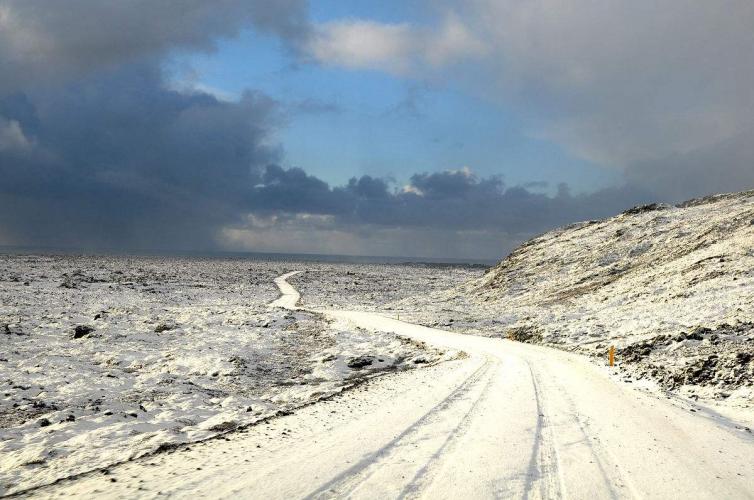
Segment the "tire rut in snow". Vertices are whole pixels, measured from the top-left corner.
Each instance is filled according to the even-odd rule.
[[[533,480],[541,479],[539,497],[544,498],[568,498],[560,455],[560,445],[563,441],[563,433],[568,432],[569,439],[563,444],[567,447],[577,443],[587,447],[589,461],[595,465],[597,474],[591,477],[591,481],[601,483],[603,492],[614,499],[638,496],[628,477],[608,450],[594,443],[595,432],[589,428],[588,422],[580,418],[575,404],[566,387],[559,383],[557,377],[545,376],[548,382],[544,383],[539,379],[543,374],[539,374],[529,365],[537,402],[540,423],[537,429],[538,448],[534,450],[530,464],[530,483],[527,489],[527,497],[531,496],[531,491],[536,486]],[[556,393],[560,403],[554,406],[566,409],[553,415],[550,398]],[[561,421],[552,419],[557,415]],[[627,492],[621,489],[627,488]]]
[[[537,421],[535,431],[534,443],[527,472],[527,480],[523,498],[530,498],[537,488],[538,498],[567,498],[560,469],[558,454],[552,432],[551,424],[546,416],[543,398],[541,394],[539,383],[535,374],[527,361],[526,365],[528,369],[536,401]]]
[[[434,481],[438,467],[435,467],[440,461],[443,454],[450,452],[468,428],[470,420],[474,415],[478,406],[488,395],[494,382],[493,377],[493,369],[489,369],[485,372],[486,380],[479,396],[473,403],[454,429],[450,432],[442,445],[416,473],[408,485],[406,485],[398,496],[400,498],[410,498],[416,495]],[[488,364],[491,363],[488,359]]]
[[[471,393],[476,393],[470,405],[471,409],[464,411],[460,418],[457,418],[445,441],[435,448],[417,472],[409,481],[409,485],[420,479],[430,462],[437,459],[442,448],[450,442],[468,418],[474,406],[483,396],[490,383],[490,373],[494,371],[494,362],[486,358],[483,364],[467,377],[440,402],[434,406],[387,444],[364,458],[310,494],[306,498],[316,499],[348,496],[365,483],[386,464],[396,450],[404,446],[409,446],[422,438],[422,433],[425,427],[432,422],[448,421],[446,414],[463,404],[466,397]]]

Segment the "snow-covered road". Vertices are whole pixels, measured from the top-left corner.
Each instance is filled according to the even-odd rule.
[[[268,307],[274,308],[275,307],[279,307],[287,309],[295,309],[300,299],[300,294],[293,286],[288,283],[287,279],[290,277],[300,273],[300,271],[292,271],[275,278],[274,282],[279,289],[281,294],[279,298],[270,303]]]
[[[368,390],[352,390],[332,400],[305,407],[290,415],[227,437],[115,467],[108,475],[97,473],[34,492],[40,496],[64,494],[133,497],[156,497],[158,493],[185,496],[277,498],[319,497],[382,498],[388,497],[465,498],[511,497],[516,498],[611,498],[634,497],[669,498],[754,498],[754,435],[712,414],[692,411],[613,381],[604,370],[575,355],[511,341],[457,334],[410,324],[372,313],[343,311],[319,311],[362,328],[394,332],[421,341],[467,352],[468,358],[379,378],[368,383]],[[283,295],[275,305],[294,308],[300,297],[282,276],[277,282]]]

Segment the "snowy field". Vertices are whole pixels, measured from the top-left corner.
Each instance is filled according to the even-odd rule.
[[[391,312],[393,308],[392,304],[403,299],[429,294],[461,285],[469,281],[483,276],[488,267],[480,265],[451,265],[416,263],[394,264],[315,263],[307,263],[302,269],[301,273],[291,277],[290,281],[300,292],[304,303],[311,308],[327,308],[335,306],[347,309]]]
[[[319,281],[307,285],[305,299],[323,303],[338,291],[327,278],[338,265],[294,262],[269,262],[239,259],[190,259],[178,258],[20,256],[0,255],[0,492],[8,493],[126,460],[175,444],[203,440],[330,396],[378,374],[430,365],[452,355],[391,334],[373,334],[334,323],[314,313],[267,308],[278,295],[273,278],[292,269],[308,269]],[[414,271],[415,289],[424,281],[442,282],[444,268],[407,266]],[[366,280],[379,279],[381,266],[357,265],[352,269]],[[374,292],[365,287],[347,292],[355,304]],[[390,278],[403,274],[398,266],[387,266]]]

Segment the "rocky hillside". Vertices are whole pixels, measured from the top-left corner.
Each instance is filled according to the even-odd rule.
[[[581,223],[558,229],[528,241],[481,278],[432,297],[434,305],[403,302],[400,307],[438,311],[438,323],[457,330],[506,336],[519,341],[540,343],[603,357],[609,345],[616,345],[618,363],[633,378],[652,380],[669,389],[708,387],[717,397],[727,397],[733,390],[751,400],[754,377],[754,191],[705,197],[675,206],[657,204],[635,207],[609,219]],[[427,313],[417,313],[429,324]]]

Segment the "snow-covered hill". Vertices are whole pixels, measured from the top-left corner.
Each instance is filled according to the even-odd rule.
[[[610,345],[617,348],[617,361],[626,377],[655,382],[665,389],[681,390],[689,395],[725,399],[735,394],[737,400],[751,402],[754,377],[754,191],[705,197],[675,206],[654,204],[634,208],[608,219],[581,223],[558,229],[528,241],[480,278],[427,298],[416,297],[396,304],[404,317],[471,333],[482,331],[491,335],[505,335],[516,340],[551,345],[604,358]]]

